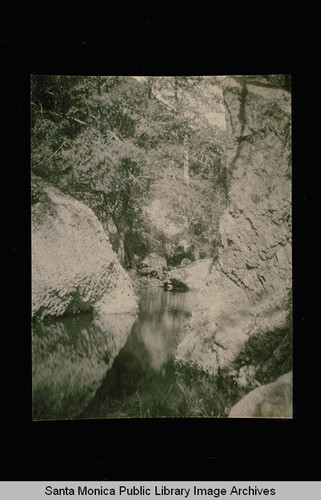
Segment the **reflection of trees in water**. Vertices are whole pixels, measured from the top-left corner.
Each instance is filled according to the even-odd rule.
[[[126,341],[135,318],[131,315],[107,315],[94,318],[89,314],[84,314],[79,316],[61,319],[52,322],[35,324],[33,330],[32,354],[33,360],[33,411],[35,419],[71,418],[83,409],[94,395],[102,380],[108,368],[119,351]]]
[[[183,319],[191,314],[193,301],[193,294],[189,293],[176,293],[168,292],[158,289],[143,296],[140,302],[140,314],[133,328],[137,336],[149,353],[150,368],[161,373],[166,362],[173,357],[177,345],[176,340],[176,335],[182,327]]]
[[[176,311],[167,311],[169,310],[149,316],[144,315],[144,317],[139,319],[135,325],[138,337],[143,343],[149,353],[151,368],[159,372],[161,371],[164,364],[167,360],[173,357],[176,346],[175,340],[176,338],[176,333],[179,329],[185,316],[184,314]]]
[[[124,397],[135,392],[141,381],[146,381],[150,366],[150,355],[143,342],[139,340],[133,327],[130,337],[115,359],[112,366],[108,371],[104,379],[100,388],[97,392],[94,403],[94,407],[96,402],[101,400],[101,397]]]
[[[101,386],[86,410],[78,417],[82,418],[95,417],[107,401],[107,406],[113,406],[112,400],[126,410],[126,399],[135,394],[142,398],[163,399],[170,391],[175,383],[175,377],[173,361],[176,345],[176,333],[180,331],[184,318],[190,315],[191,307],[191,297],[187,300],[189,294],[169,293],[158,291],[144,297],[140,304],[140,314],[133,327],[125,346],[121,350],[115,359],[111,368],[107,373]]]
[[[192,292],[187,293],[183,293],[165,292],[161,288],[151,291],[147,291],[142,297],[140,301],[140,312],[147,314],[161,313],[166,310],[176,311],[190,314],[192,313],[193,303],[195,296]]]
[[[78,415],[78,418],[96,418],[100,416],[105,417],[110,416],[109,412],[104,412],[106,407],[112,410],[112,416],[138,416],[133,405],[147,399],[152,400],[154,405],[161,402],[175,383],[175,376],[172,358],[166,360],[159,371],[154,370],[151,363],[151,354],[147,347],[139,337],[139,332],[135,325],[129,338],[126,344],[121,350],[115,359],[111,368],[107,373],[100,387],[84,412]],[[130,414],[134,411],[134,415]]]
[[[176,344],[176,332],[180,331],[183,321],[191,312],[191,294],[165,292],[160,289],[144,297],[141,302],[139,316],[134,324],[135,317],[131,315],[110,315],[94,317],[89,313],[50,322],[35,324],[33,330],[33,405],[34,419],[49,419],[81,417],[86,416],[97,417],[98,408],[106,399],[124,401],[136,394],[141,394],[160,402],[164,396],[171,391],[175,381],[173,360]]]

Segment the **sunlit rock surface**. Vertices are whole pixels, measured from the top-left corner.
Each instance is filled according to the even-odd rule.
[[[213,262],[212,259],[201,259],[193,262],[181,268],[177,268],[172,270],[167,274],[167,278],[173,278],[178,279],[182,281],[192,290],[199,290],[203,285],[210,271]]]
[[[287,324],[291,305],[292,274],[291,269],[291,98],[289,92],[276,85],[271,85],[262,77],[229,78],[222,81],[227,127],[227,161],[229,184],[228,188],[229,204],[220,221],[221,246],[217,261],[198,296],[198,304],[186,332],[186,336],[179,346],[176,361],[183,364],[190,363],[213,375],[217,374],[220,369],[232,370],[232,364],[243,346],[252,335],[281,329]],[[251,372],[254,380],[256,373],[254,368]],[[247,365],[254,365],[250,358]],[[290,348],[287,355],[291,356]]]
[[[125,343],[135,320],[135,315],[131,314],[100,315],[93,318],[91,314],[83,314],[78,316],[65,318],[51,322],[41,322],[34,325],[32,342],[33,374],[32,380],[33,390],[33,419],[65,419],[74,417],[84,410],[95,394],[107,371],[112,365],[114,359]]]
[[[120,264],[100,223],[89,207],[33,176],[32,189],[32,317],[41,320],[47,317],[55,317],[94,309],[102,313],[124,313],[136,311],[137,301],[129,277]]]
[[[254,417],[277,418],[292,418],[292,371],[281,376],[274,382],[254,389],[241,399],[231,410],[228,417]]]

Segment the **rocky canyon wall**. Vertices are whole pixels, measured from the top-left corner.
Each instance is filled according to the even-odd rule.
[[[291,95],[287,90],[263,77],[245,76],[221,79],[226,113],[228,188],[229,204],[220,221],[221,246],[218,259],[198,296],[198,304],[185,336],[178,348],[176,359],[178,365],[193,365],[205,372],[215,376],[223,372],[239,387],[243,387],[245,393],[262,383],[267,383],[291,369],[291,293],[292,285],[291,208]]]

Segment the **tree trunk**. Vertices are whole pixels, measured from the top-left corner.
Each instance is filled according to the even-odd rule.
[[[177,105],[178,99],[178,78],[175,77],[174,80],[174,96],[176,105]]]
[[[128,229],[128,223],[126,219],[127,212],[128,208],[129,198],[128,194],[123,200],[121,211],[120,215],[118,217],[114,215],[113,218],[114,223],[117,229],[118,234],[118,238],[117,255],[120,262],[123,267],[125,266],[125,258],[126,254],[125,247],[125,236]]]
[[[117,255],[120,262],[123,267],[125,263],[125,233],[123,230],[119,230],[121,231],[118,231],[118,240]]]
[[[149,77],[147,78],[148,92],[148,98],[151,99],[153,94],[153,84],[154,82],[153,77]]]
[[[130,233],[128,234],[127,232],[125,239],[124,243],[125,243],[124,247],[125,251],[125,263],[127,267],[131,269],[133,265],[133,254],[130,241]]]
[[[125,264],[125,232],[126,234],[125,226],[123,222],[118,220],[116,217],[113,217],[113,221],[116,227],[118,236],[117,251],[117,255],[120,262],[123,267]]]

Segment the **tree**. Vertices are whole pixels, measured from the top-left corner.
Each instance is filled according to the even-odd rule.
[[[182,172],[183,183],[188,186],[191,174],[196,178],[209,179],[213,173],[214,167],[221,153],[218,146],[213,145],[213,130],[203,123],[191,96],[199,91],[203,81],[194,77],[149,77],[137,79],[133,77],[110,77],[33,76],[31,83],[32,111],[32,166],[33,172],[91,206],[103,223],[112,218],[118,233],[117,253],[122,264],[131,265],[130,237],[143,225],[142,205],[147,201],[152,183],[166,175],[170,168]]]
[[[147,100],[141,86],[132,79],[115,77],[74,78],[70,77],[43,77],[39,76],[32,79],[32,124],[33,128],[32,141],[33,171],[62,189],[88,202],[89,195],[93,208],[100,213],[101,218],[112,217],[119,234],[118,255],[121,262],[125,263],[125,237],[139,211],[139,199],[147,188],[153,177],[153,171],[149,167],[146,151],[139,143],[139,135],[136,131]]]

